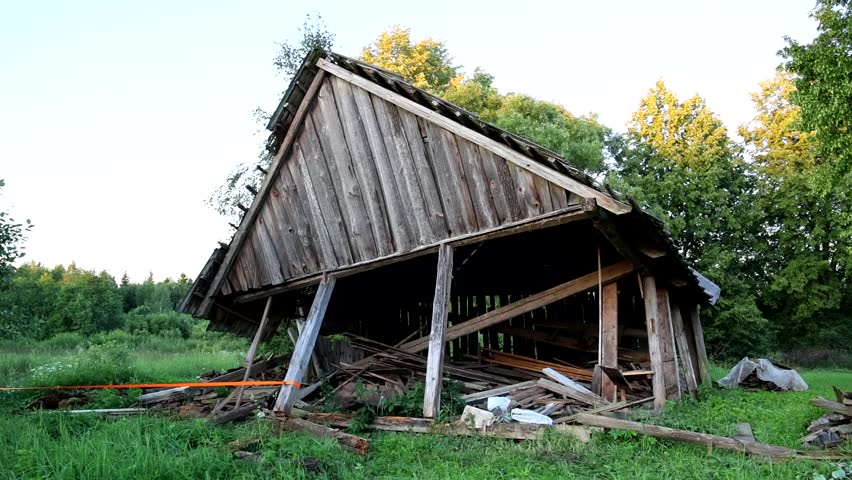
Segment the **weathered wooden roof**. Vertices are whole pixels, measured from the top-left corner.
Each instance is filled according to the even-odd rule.
[[[602,211],[597,221],[627,225],[633,234],[654,239],[653,243],[667,252],[662,263],[691,286],[699,285],[678,254],[661,223],[596,183],[591,177],[565,163],[557,154],[479,119],[476,115],[409,84],[393,73],[338,54],[313,51],[307,56],[269,123],[268,149],[276,155],[260,190],[227,249],[215,252],[179,308],[205,318],[218,297],[256,292],[321,274],[433,247],[444,241],[509,227],[574,208],[584,199],[593,199]]]

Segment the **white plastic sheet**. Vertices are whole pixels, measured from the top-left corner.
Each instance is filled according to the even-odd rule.
[[[738,364],[734,366],[728,374],[717,382],[721,386],[727,388],[735,388],[749,375],[754,371],[758,378],[763,381],[771,382],[783,390],[804,391],[808,389],[808,385],[796,371],[782,368],[775,365],[770,361],[766,359],[759,359],[755,361],[750,360],[748,357],[744,357]]]
[[[531,410],[516,408],[511,410],[511,416],[513,420],[523,423],[547,425],[553,425],[553,419],[545,415],[544,415]]]

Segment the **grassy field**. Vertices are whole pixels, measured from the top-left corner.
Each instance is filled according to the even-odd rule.
[[[836,467],[830,463],[803,461],[777,463],[759,460],[739,454],[662,441],[625,432],[597,433],[588,445],[554,434],[541,441],[517,442],[501,440],[371,432],[372,452],[364,458],[343,451],[334,443],[297,434],[272,435],[269,423],[260,419],[233,426],[213,427],[202,421],[151,415],[111,419],[21,410],[32,394],[0,393],[0,478],[65,478],[69,479],[300,478],[356,479],[363,478],[476,479],[561,478],[638,479],[812,479],[816,473],[829,476]],[[0,344],[0,385],[94,380],[107,381],[188,380],[205,370],[237,366],[245,348],[244,342],[223,337],[182,340],[155,337],[135,338],[119,334],[87,340],[72,337],[31,344]],[[726,391],[705,388],[699,401],[670,402],[665,415],[647,419],[664,425],[732,436],[736,421],[750,422],[758,441],[794,447],[809,422],[823,413],[807,403],[814,395],[831,396],[831,384],[852,390],[852,370],[803,370],[811,389],[801,393]],[[252,436],[265,438],[256,448],[264,460],[258,464],[233,459],[227,442]],[[122,406],[133,399],[108,393],[94,399],[102,406]],[[718,378],[725,370],[717,367],[713,374]]]

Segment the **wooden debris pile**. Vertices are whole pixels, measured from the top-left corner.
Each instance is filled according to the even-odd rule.
[[[137,398],[138,406],[153,407],[175,411],[178,415],[187,417],[206,418],[213,424],[220,424],[248,417],[258,408],[267,406],[274,399],[280,388],[279,386],[232,387],[227,395],[220,395],[222,388],[202,388],[180,387],[153,391],[144,393]],[[241,381],[247,378],[254,380],[281,380],[285,376],[289,356],[270,357],[265,360],[253,363],[249,372],[247,367],[237,368],[220,374],[214,371],[202,373],[199,377],[207,382],[230,382]]]
[[[573,422],[575,414],[586,411],[605,412],[637,405],[651,399],[650,371],[641,369],[641,365],[628,361],[623,362],[625,369],[612,369],[588,368],[560,360],[549,361],[482,347],[477,355],[463,355],[461,359],[446,359],[443,370],[444,380],[458,383],[461,390],[461,399],[465,404],[485,410],[490,397],[504,397],[508,399],[508,408],[502,412],[504,421],[511,419],[511,410],[522,409],[548,416],[553,423]],[[393,347],[371,339],[349,334],[347,338],[351,346],[364,352],[368,356],[354,363],[341,362],[328,377],[332,385],[331,393],[313,402],[316,407],[333,396],[337,406],[354,411],[364,405],[374,406],[403,394],[415,384],[425,378],[426,357],[421,354],[407,351],[401,348],[409,338]],[[618,387],[620,399],[606,399],[592,392],[597,370],[597,377],[608,376]]]
[[[803,444],[824,447],[835,447],[847,440],[852,439],[852,392],[844,392],[834,386],[835,401],[828,400],[820,397],[811,400],[811,404],[828,409],[829,412],[815,420],[807,427],[808,434],[799,440]]]

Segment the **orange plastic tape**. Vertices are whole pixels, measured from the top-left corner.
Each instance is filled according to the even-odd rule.
[[[244,381],[222,382],[194,382],[172,383],[150,383],[103,385],[50,386],[18,387],[0,387],[0,391],[25,390],[58,390],[77,389],[81,390],[86,389],[120,389],[143,388],[162,388],[195,387],[205,388],[218,387],[255,386],[272,386],[291,385],[298,389],[302,388],[300,383],[293,381],[282,381]]]

